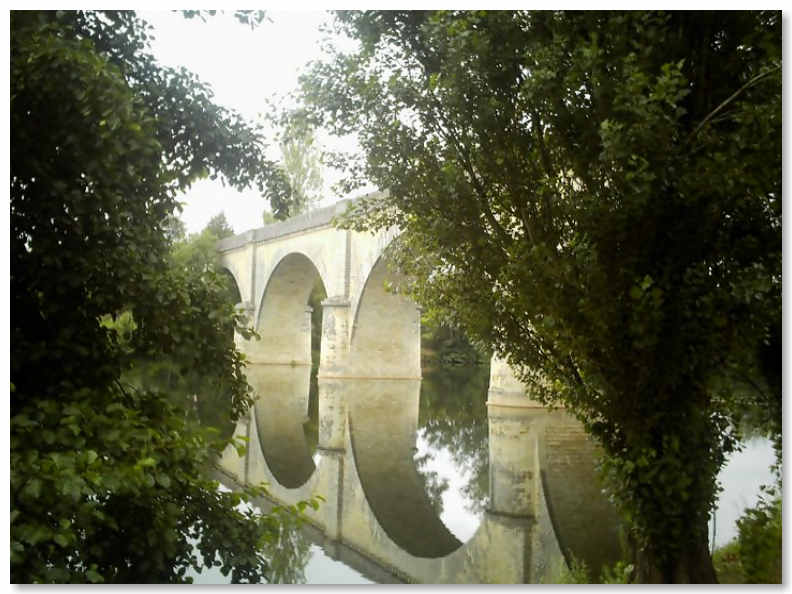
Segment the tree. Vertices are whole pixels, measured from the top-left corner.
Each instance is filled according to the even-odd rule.
[[[234,235],[234,231],[228,223],[225,216],[224,212],[220,212],[211,219],[210,220],[205,229],[215,236],[217,239],[221,239],[232,236]]]
[[[175,214],[167,216],[163,226],[166,237],[172,242],[176,242],[184,240],[187,234],[186,227],[183,221]]]
[[[229,390],[232,419],[238,418],[252,404],[240,354],[233,348],[233,331],[250,334],[224,293],[224,283],[213,275],[171,265],[169,251],[177,193],[202,175],[222,175],[232,186],[265,189],[272,164],[262,166],[263,144],[258,130],[211,101],[211,90],[187,71],[160,67],[147,51],[148,26],[131,12],[11,12],[11,173],[10,178],[12,351],[10,411],[11,579],[15,582],[181,582],[190,567],[200,570],[199,551],[206,563],[218,565],[236,581],[258,581],[269,569],[261,547],[280,533],[278,517],[237,510],[238,503],[263,491],[252,487],[241,493],[220,492],[206,472],[228,442],[189,421],[165,392],[132,386],[123,377],[138,356],[176,360],[180,375],[199,368]],[[268,195],[277,213],[289,209],[283,195]],[[127,312],[126,324],[111,321]]]
[[[740,560],[746,583],[782,583],[782,502],[780,488],[774,488],[763,494],[755,506],[745,510],[737,522],[739,535],[737,540]]]
[[[423,316],[421,322],[421,338],[422,366],[432,368],[436,365],[443,367],[466,366],[475,366],[490,362],[491,354],[483,352],[472,345],[464,333],[460,329],[443,325],[429,316]]]
[[[177,356],[165,356],[136,352],[131,344],[136,327],[132,314],[128,311],[112,320],[108,319],[104,322],[119,334],[119,342],[126,343],[132,357],[129,369],[122,374],[122,381],[139,389],[157,390],[167,394],[169,400],[182,409],[189,418],[205,427],[214,427],[219,433],[219,437],[226,440],[232,436],[235,425],[232,412],[234,394],[233,387],[226,385],[225,377],[216,373],[217,369],[198,367],[182,371],[182,360]],[[225,304],[237,304],[241,299],[235,281],[227,271],[219,266],[216,229],[224,228],[224,217],[219,225],[215,222],[223,215],[219,215],[210,221],[201,233],[195,233],[171,245],[168,263],[175,277],[186,276],[193,284],[211,287],[211,298]],[[224,341],[233,340],[233,333],[230,329]]]
[[[359,42],[356,52],[334,50],[302,78],[304,106],[313,125],[324,125],[338,135],[356,133],[366,159],[351,165],[350,188],[366,177],[390,193],[355,202],[345,224],[361,230],[397,225],[403,232],[394,263],[413,280],[401,288],[509,360],[538,399],[566,404],[602,444],[609,487],[630,526],[637,545],[637,578],[641,581],[715,581],[707,546],[707,519],[716,497],[716,474],[736,438],[730,427],[734,392],[723,371],[778,368],[781,271],[781,20],[778,12],[366,12],[340,12],[337,28]],[[770,389],[767,400],[780,403],[780,393]]]
[[[313,210],[321,199],[320,193],[323,186],[322,181],[319,155],[315,142],[315,134],[312,128],[299,124],[300,120],[295,118],[282,136],[280,144],[283,159],[282,164],[282,171],[288,181],[291,191],[291,199],[292,207],[290,211],[291,216],[304,213]]]

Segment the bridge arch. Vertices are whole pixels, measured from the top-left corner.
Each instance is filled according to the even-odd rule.
[[[274,265],[269,275],[256,312],[254,326],[261,338],[250,342],[245,348],[249,360],[254,363],[310,366],[312,362],[311,343],[312,309],[308,304],[309,298],[315,285],[320,282],[322,289],[325,285],[319,270],[313,260],[302,252],[287,252]]]
[[[389,285],[405,280],[390,269],[387,262],[387,245],[377,257],[362,285],[353,315],[349,350],[348,375],[353,377],[372,378],[419,379],[421,375],[420,358],[420,323],[421,311],[419,306],[411,299],[390,289]]]
[[[327,257],[322,254],[321,246],[285,245],[275,249],[258,268],[258,277],[255,283],[263,288],[257,298],[255,313],[256,329],[258,330],[262,321],[263,308],[268,292],[279,289],[278,285],[286,275],[290,275],[290,281],[295,283],[296,291],[293,296],[301,301],[306,286],[318,278],[326,290],[330,287]]]
[[[235,292],[235,298],[236,296],[235,305],[243,301],[238,275],[238,271],[234,270],[231,266],[221,262],[219,266],[220,273],[228,277],[233,284],[233,288]]]

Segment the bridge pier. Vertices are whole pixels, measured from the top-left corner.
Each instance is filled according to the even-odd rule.
[[[324,450],[343,450],[345,446],[345,424],[347,413],[346,399],[344,395],[344,385],[343,380],[324,378],[318,381],[319,397],[319,424],[318,447]]]
[[[527,583],[539,583],[545,581],[564,563],[562,551],[556,538],[546,504],[542,476],[542,442],[544,438],[547,409],[542,403],[531,397],[531,388],[520,381],[511,366],[503,359],[493,355],[490,366],[490,382],[487,401],[489,438],[490,504],[486,517],[491,530],[495,531],[500,539],[512,539],[515,543],[508,560],[488,560],[488,563],[506,563],[494,575],[508,575],[512,571],[516,581]]]
[[[489,453],[489,480],[490,511],[502,515],[521,518],[534,518],[538,491],[537,481],[538,477],[537,434],[533,421],[534,406],[521,407],[511,406],[506,408],[490,404],[488,417]]]
[[[539,490],[537,483],[539,464],[537,452],[538,433],[532,419],[538,409],[544,408],[543,404],[529,397],[529,388],[518,379],[514,371],[504,359],[493,354],[490,365],[490,380],[487,403],[488,408],[490,485],[490,508],[493,513],[516,517],[534,517]]]
[[[347,409],[342,380],[330,379],[321,379],[319,383],[319,424],[318,447],[321,457],[320,466],[322,470],[316,490],[322,494],[326,500],[320,508],[323,517],[324,531],[327,542],[336,541],[342,539],[342,521],[344,460],[346,456],[346,425]]]
[[[493,355],[490,365],[490,380],[488,394],[488,403],[503,407],[514,406],[521,407],[528,406],[538,408],[545,407],[540,401],[531,397],[531,388],[519,380],[515,372],[508,363],[497,355]]]
[[[320,378],[325,377],[338,377],[343,374],[348,358],[349,353],[350,301],[344,296],[334,296],[326,299],[322,302],[322,329],[320,363],[318,374]]]

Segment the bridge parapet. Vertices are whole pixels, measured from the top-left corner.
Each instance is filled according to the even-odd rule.
[[[240,248],[250,243],[258,243],[280,238],[295,233],[302,232],[319,227],[329,225],[334,217],[343,213],[350,203],[354,202],[357,198],[341,200],[328,206],[281,221],[255,228],[233,236],[219,240],[216,247],[218,251],[222,253]]]

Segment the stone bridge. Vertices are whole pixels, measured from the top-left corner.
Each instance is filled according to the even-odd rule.
[[[348,377],[410,379],[420,379],[420,310],[416,304],[384,289],[388,269],[381,256],[396,234],[396,229],[374,235],[338,229],[332,225],[332,218],[345,210],[348,200],[326,208],[225,239],[217,243],[222,265],[234,276],[245,309],[256,328],[266,335],[266,339],[242,345],[252,363],[311,365],[311,310],[307,307],[308,297],[317,278],[321,280],[328,298],[322,303],[322,327],[320,377]]]
[[[225,239],[217,244],[222,263],[235,278],[242,302],[262,339],[238,342],[248,358],[247,376],[257,395],[256,404],[236,428],[236,433],[248,438],[249,448],[242,458],[230,447],[221,459],[221,469],[234,480],[250,484],[267,483],[274,502],[292,504],[319,493],[327,500],[317,510],[307,509],[308,517],[329,551],[381,568],[377,580],[431,583],[530,583],[548,579],[572,554],[594,568],[619,559],[616,515],[599,490],[593,468],[593,446],[575,421],[562,410],[549,411],[531,399],[503,361],[491,361],[488,400],[489,456],[489,504],[477,532],[462,544],[436,516],[414,463],[421,377],[420,354],[420,309],[411,301],[384,289],[389,273],[382,256],[396,231],[372,235],[334,228],[331,220],[348,206],[343,203]],[[322,304],[322,325],[318,389],[318,448],[311,456],[302,427],[307,420],[311,357],[311,312],[306,303],[316,279],[321,279],[328,297]]]

